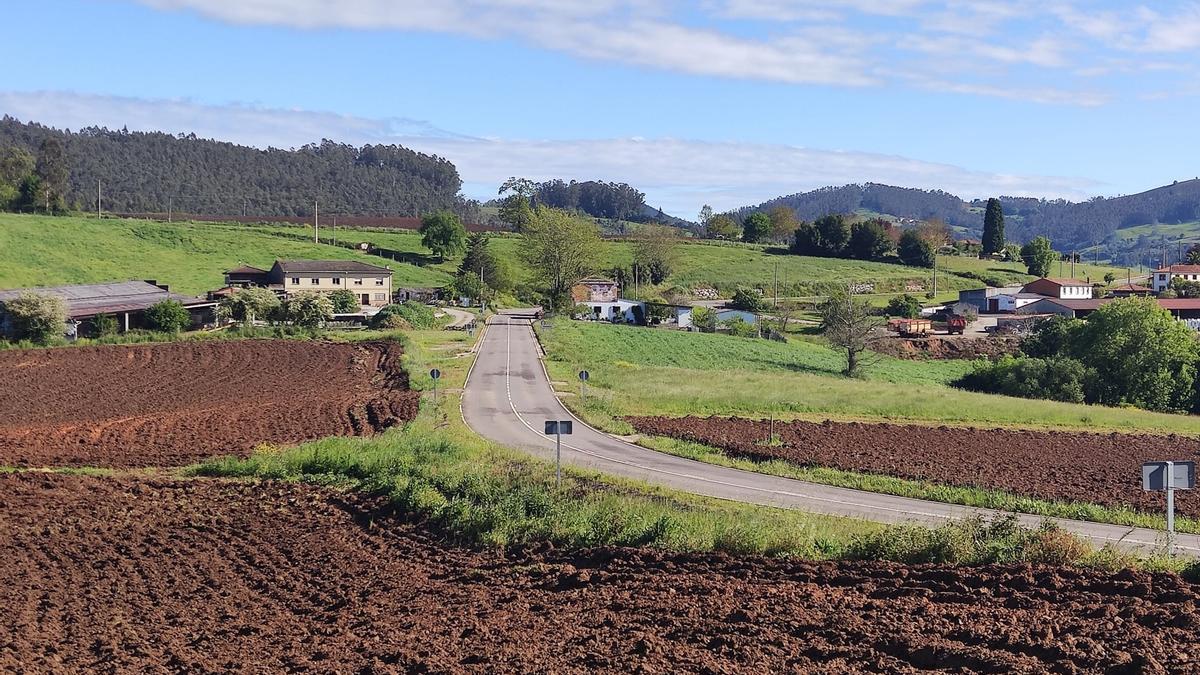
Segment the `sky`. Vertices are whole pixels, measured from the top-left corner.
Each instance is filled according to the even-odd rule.
[[[71,130],[90,125],[195,134],[260,147],[296,147],[325,138],[348,143],[395,143],[448,158],[458,166],[467,196],[488,200],[507,176],[629,182],[646,193],[648,204],[691,219],[705,202],[721,211],[827,185],[870,182],[943,190],[971,199],[999,194],[1073,199],[1128,194],[1196,176],[1200,142],[1195,120],[1200,91],[1200,2],[1131,3],[1070,0],[450,0],[41,0],[5,6],[6,24],[27,28],[6,32],[0,54],[10,66],[0,78],[0,113]]]

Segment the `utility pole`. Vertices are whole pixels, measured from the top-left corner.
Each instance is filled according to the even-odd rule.
[[[97,219],[99,220],[101,217],[101,181],[99,178],[97,181],[97,202],[96,200],[97,208]]]
[[[247,200],[244,196],[243,198],[243,202],[242,217],[245,218],[247,214]]]
[[[319,243],[319,205],[317,200],[314,200],[314,243]]]
[[[336,226],[336,214],[333,217],[333,245],[335,246],[337,245]]]
[[[1075,251],[1071,251],[1071,278],[1074,279],[1075,277],[1075,263],[1076,255]]]
[[[168,203],[168,223],[172,222],[173,197],[174,196],[169,196]]]
[[[777,309],[778,305],[778,293],[779,287],[778,283],[779,279],[779,265],[777,260],[774,266],[774,289],[773,293],[774,299],[774,305]]]

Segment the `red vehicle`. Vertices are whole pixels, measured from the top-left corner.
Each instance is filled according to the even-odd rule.
[[[967,321],[964,316],[956,315],[950,315],[947,319],[947,333],[963,335],[967,325]]]

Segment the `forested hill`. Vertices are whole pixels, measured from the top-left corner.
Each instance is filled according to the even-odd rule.
[[[310,216],[318,199],[321,212],[372,215],[416,216],[445,207],[474,220],[478,215],[477,204],[465,202],[459,195],[461,180],[455,166],[449,161],[394,145],[367,145],[360,148],[327,141],[292,150],[272,149],[263,150],[189,135],[174,136],[168,133],[116,131],[94,127],[72,132],[19,121],[8,116],[0,118],[0,152],[16,145],[36,157],[45,138],[56,138],[64,147],[69,171],[65,194],[66,207],[94,210],[98,178],[101,182],[104,210],[112,212],[180,212],[221,215],[257,215]]]
[[[1006,217],[1006,233],[1011,240],[1024,242],[1038,235],[1046,235],[1060,248],[1081,248],[1102,242],[1117,229],[1155,223],[1184,223],[1200,220],[1200,180],[1190,180],[1132,195],[1075,202],[1001,196],[1000,200]],[[903,218],[927,219],[939,218],[951,225],[963,227],[978,235],[982,228],[984,201],[967,202],[949,193],[872,184],[825,188],[773,199],[757,206],[740,209],[733,214],[742,218],[751,211],[766,210],[778,205],[794,208],[800,217],[809,220],[831,213],[849,213],[862,210]]]

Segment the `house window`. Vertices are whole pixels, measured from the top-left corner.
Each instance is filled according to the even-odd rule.
[[[313,285],[319,285],[320,281],[320,279],[315,277],[310,279],[310,283]]]
[[[386,293],[375,293],[374,296],[375,301],[386,301],[387,297]]]
[[[353,280],[354,285],[359,285],[359,286],[363,285],[363,280],[360,278]]]
[[[300,277],[293,277],[292,279],[292,283],[298,285],[302,282]]]
[[[336,277],[332,279],[332,283],[335,285],[341,285],[341,278]]]
[[[384,284],[384,279],[382,278],[377,278],[375,281],[377,286],[383,286]]]

